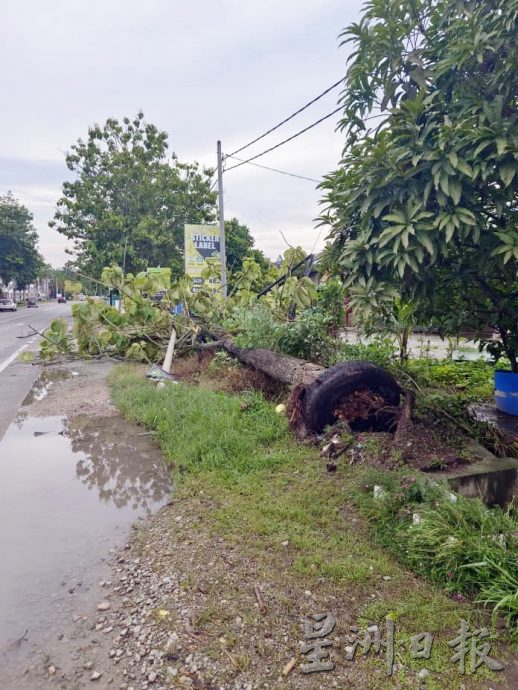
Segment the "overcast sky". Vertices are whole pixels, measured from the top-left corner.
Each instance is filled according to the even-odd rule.
[[[147,120],[169,133],[169,146],[181,159],[215,166],[216,139],[222,139],[224,151],[230,152],[272,127],[344,75],[348,50],[339,47],[338,33],[359,16],[362,0],[91,0],[2,0],[0,11],[0,195],[10,190],[33,212],[43,255],[57,268],[67,259],[65,238],[47,227],[67,173],[64,154],[79,137],[86,137],[88,127],[112,117],[134,116],[141,108]],[[225,175],[225,217],[235,216],[250,227],[257,246],[273,259],[287,247],[279,231],[291,242],[309,250],[322,247],[325,235],[314,228],[321,195],[315,184],[245,165]],[[317,179],[337,166],[343,138],[335,132],[338,115],[256,162]],[[258,153],[336,109],[339,88],[334,90],[310,109],[245,152],[250,156]]]

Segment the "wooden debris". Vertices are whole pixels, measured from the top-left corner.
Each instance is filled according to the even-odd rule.
[[[295,657],[293,657],[285,666],[282,671],[282,675],[283,677],[287,677],[291,671],[292,671],[295,666],[297,662]]]
[[[258,584],[254,584],[254,592],[259,606],[259,610],[261,614],[263,616],[267,614],[267,608],[263,601],[261,592],[260,588]]]

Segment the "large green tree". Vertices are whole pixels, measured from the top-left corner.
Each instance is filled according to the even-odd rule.
[[[255,242],[248,227],[240,222],[235,217],[225,222],[226,256],[228,269],[234,274],[241,270],[244,258],[252,258],[264,269],[268,269],[270,263],[262,251],[254,247]]]
[[[346,139],[341,167],[324,181],[326,211],[322,219],[332,227],[333,258],[353,294],[353,301],[360,313],[382,312],[396,303],[414,302],[421,318],[430,317],[451,331],[462,325],[471,328],[483,342],[489,329],[495,329],[500,341],[491,344],[496,355],[506,352],[514,371],[518,371],[518,0],[368,0],[359,23],[346,28],[341,37],[353,47],[342,99],[345,113],[341,123]]]
[[[183,271],[184,224],[212,222],[215,218],[216,193],[211,191],[211,170],[199,167],[196,163],[180,163],[175,154],[168,155],[167,134],[144,120],[143,114],[139,113],[134,119],[124,118],[122,123],[110,117],[102,127],[97,125],[89,129],[86,141],[79,139],[65,159],[68,167],[76,179],[63,183],[63,196],[58,202],[54,220],[49,224],[73,241],[79,269],[93,277],[99,277],[103,267],[113,264],[124,265],[126,270],[135,272],[154,266],[170,266],[176,274]]]
[[[42,258],[37,249],[38,235],[32,224],[33,217],[27,208],[18,202],[12,194],[8,193],[7,195],[0,197],[0,276],[5,286],[14,279],[18,288],[23,288],[35,279],[43,263]]]
[[[254,240],[247,226],[239,222],[237,218],[233,218],[225,222],[225,231],[226,249],[227,265],[230,271],[236,272],[242,269],[243,260],[254,245]]]

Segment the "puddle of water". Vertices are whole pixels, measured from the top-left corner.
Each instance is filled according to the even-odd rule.
[[[516,497],[518,494],[518,469],[507,469],[496,471],[453,478],[449,480],[451,487],[460,494],[467,497],[480,497],[488,506],[500,506],[504,508],[508,507],[514,500],[514,507],[518,508]]]
[[[42,373],[34,384],[31,390],[27,395],[23,403],[24,407],[33,403],[33,402],[40,401],[47,397],[50,390],[54,384],[54,383],[68,379],[74,373],[69,373],[68,371],[56,369],[50,369],[43,372]]]
[[[70,618],[73,598],[68,589],[83,590],[98,579],[98,567],[108,555],[109,549],[125,542],[130,525],[139,518],[157,509],[169,499],[171,491],[169,475],[160,454],[140,431],[117,417],[100,418],[76,417],[69,423],[62,417],[26,417],[10,426],[0,444],[0,649],[28,629],[31,641],[59,630],[61,615]]]

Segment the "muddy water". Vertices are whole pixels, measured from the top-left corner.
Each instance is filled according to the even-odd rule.
[[[58,370],[48,370],[41,373],[39,377],[35,382],[32,388],[27,395],[23,403],[25,408],[34,402],[42,400],[47,397],[57,382],[65,381],[70,378],[78,375],[78,372],[74,371]]]
[[[90,590],[97,598],[98,580],[107,569],[105,564],[110,548],[123,545],[134,522],[167,502],[171,493],[169,476],[160,455],[140,429],[133,428],[118,417],[75,417],[70,421],[62,417],[29,417],[22,412],[9,428],[0,444],[0,651],[35,645],[41,650],[44,639],[61,639],[66,632],[66,626],[77,612],[78,601],[85,611],[91,603],[86,593]],[[13,641],[21,637],[27,629],[26,641],[13,646]]]

